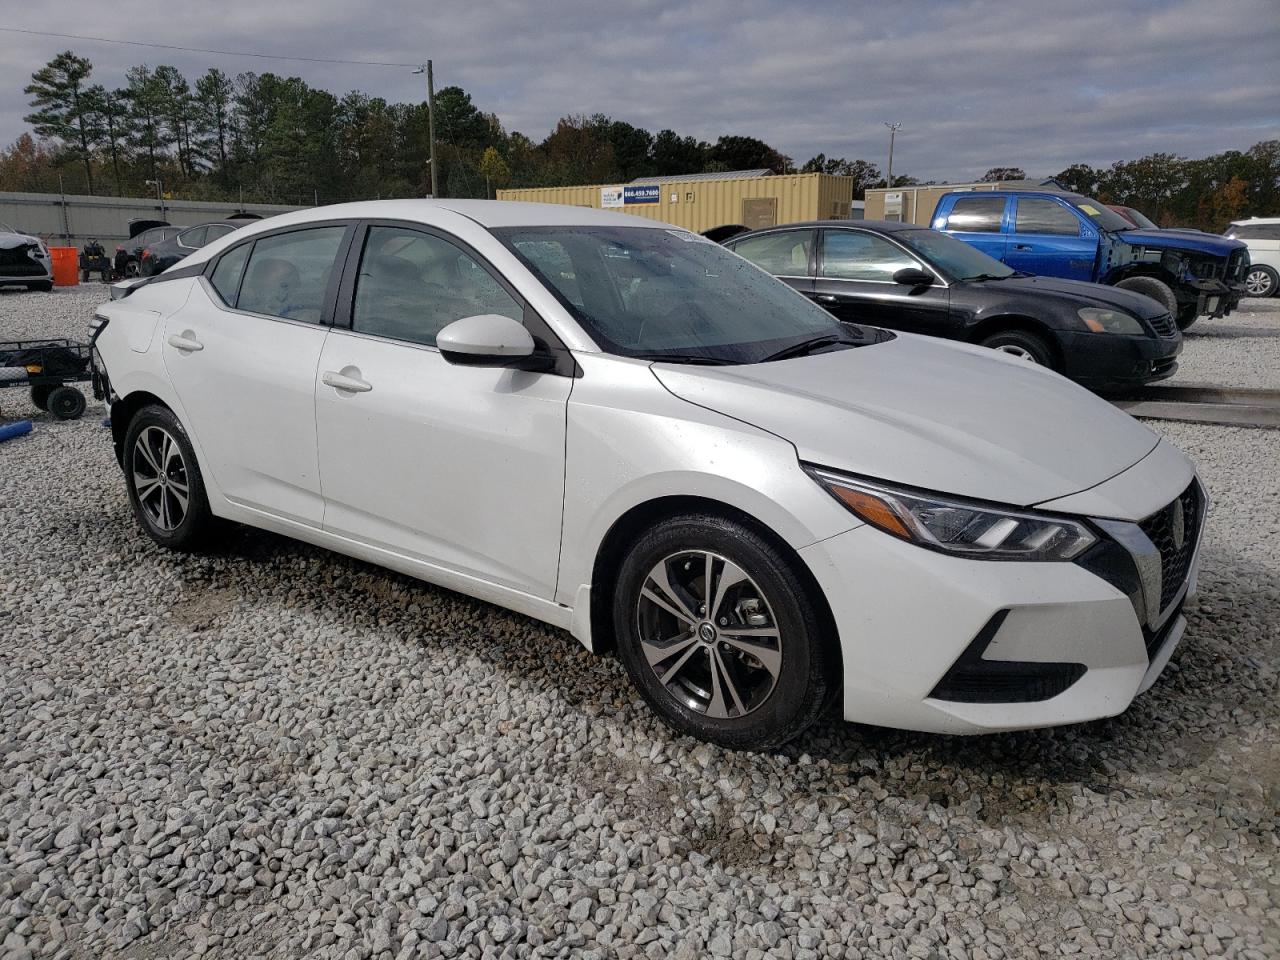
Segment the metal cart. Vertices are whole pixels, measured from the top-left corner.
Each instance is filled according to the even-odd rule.
[[[33,404],[61,420],[77,420],[86,410],[85,394],[70,384],[91,381],[91,348],[89,344],[63,339],[0,342],[0,389],[28,385]]]

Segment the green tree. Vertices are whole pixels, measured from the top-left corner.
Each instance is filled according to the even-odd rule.
[[[32,97],[31,104],[33,111],[24,118],[39,136],[55,138],[63,142],[64,148],[83,164],[88,194],[93,195],[92,148],[96,139],[94,115],[83,95],[92,66],[88,59],[76,56],[72,51],[64,51],[32,74],[31,81],[24,89],[24,93]]]
[[[123,90],[108,91],[103,85],[93,85],[84,92],[84,100],[97,121],[95,125],[100,133],[100,139],[106,143],[111,162],[117,196],[123,196],[123,176],[121,168],[122,147],[130,132],[130,118],[127,95]]]
[[[1021,180],[1026,179],[1025,171],[1019,167],[995,167],[991,168],[980,178],[980,182],[1000,182],[1014,180]]]
[[[710,163],[720,165],[723,170],[736,170],[766,168],[777,175],[795,171],[790,158],[780,153],[761,140],[751,137],[726,135],[720,137],[710,150],[708,159]]]
[[[485,177],[486,195],[491,197],[493,189],[505,186],[510,179],[510,171],[505,161],[495,147],[486,148],[479,164],[479,171]]]
[[[196,81],[194,97],[195,114],[199,149],[214,162],[214,169],[225,182],[229,172],[229,153],[234,95],[234,87],[229,77],[218,68],[211,68]]]
[[[129,108],[130,124],[126,141],[134,150],[146,152],[149,178],[155,180],[159,175],[158,162],[164,151],[163,133],[161,127],[166,92],[163,85],[146,65],[132,67],[126,74],[127,84],[125,91]]]
[[[702,172],[709,160],[710,149],[709,145],[690,136],[681,137],[673,130],[665,129],[656,134],[651,150],[652,174],[667,176]]]

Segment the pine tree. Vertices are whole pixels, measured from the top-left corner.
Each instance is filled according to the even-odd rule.
[[[72,51],[65,51],[56,56],[47,64],[32,74],[31,82],[23,91],[32,97],[33,112],[24,118],[39,136],[58,138],[68,152],[84,163],[88,194],[93,195],[92,150],[95,140],[95,117],[84,97],[86,81],[92,69],[90,60],[76,56]]]

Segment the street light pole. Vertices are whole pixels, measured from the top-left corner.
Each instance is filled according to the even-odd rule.
[[[901,122],[884,122],[884,125],[891,130],[888,160],[888,167],[886,181],[886,189],[892,189],[893,185],[892,168],[893,170],[893,161],[894,143],[897,130],[902,126]]]
[[[413,72],[417,74],[425,73],[427,80],[428,94],[429,156],[431,191],[433,198],[439,197],[438,184],[434,115],[434,98],[433,65],[431,60],[427,60],[426,64]]]

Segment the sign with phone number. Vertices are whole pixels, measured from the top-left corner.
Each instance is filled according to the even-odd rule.
[[[636,185],[620,187],[601,187],[601,206],[605,208],[636,204],[653,204],[660,203],[660,185]]]

